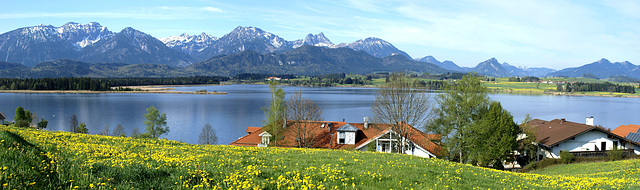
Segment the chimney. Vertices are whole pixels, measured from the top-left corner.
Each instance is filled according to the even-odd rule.
[[[368,125],[369,117],[365,117],[363,118],[364,122],[364,129],[367,129],[368,127]]]
[[[343,122],[345,122],[345,119],[343,117]]]
[[[586,117],[586,125],[593,126],[594,126],[594,117],[592,116],[588,117]]]
[[[286,118],[285,120],[284,118],[283,128],[286,128],[287,122]]]
[[[566,122],[565,118],[561,118],[560,123],[560,124],[564,124],[562,123]]]

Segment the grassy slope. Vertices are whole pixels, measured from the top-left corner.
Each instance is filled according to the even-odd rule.
[[[42,131],[9,127],[0,127],[0,168],[2,172],[0,183],[7,188],[30,188],[53,189],[53,187],[74,188],[92,188],[184,189],[201,186],[212,188],[216,186],[225,189],[232,187],[274,189],[278,188],[313,189],[472,189],[537,189],[612,188],[617,187],[632,188],[640,188],[640,182],[637,175],[637,169],[629,171],[636,173],[627,176],[609,175],[606,179],[599,176],[583,176],[579,173],[557,173],[550,175],[511,173],[459,164],[437,159],[427,159],[406,155],[380,153],[310,149],[298,149],[192,145],[164,140],[150,140]]]

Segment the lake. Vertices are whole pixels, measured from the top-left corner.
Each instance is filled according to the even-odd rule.
[[[268,85],[225,85],[221,86],[206,86],[176,87],[176,91],[194,91],[204,89],[208,91],[228,92],[227,95],[164,94],[46,94],[0,93],[0,109],[11,122],[15,114],[15,108],[20,105],[40,117],[44,117],[49,123],[47,130],[59,130],[68,131],[70,116],[75,113],[81,122],[86,123],[90,133],[95,134],[100,132],[107,124],[112,132],[117,124],[123,124],[128,136],[135,127],[143,133],[145,129],[144,120],[145,109],[153,105],[162,113],[166,113],[170,132],[160,137],[195,144],[202,127],[208,122],[213,126],[219,138],[219,144],[227,144],[246,134],[245,130],[247,126],[262,126],[264,117],[263,107],[268,107],[270,99]],[[584,123],[587,116],[594,116],[596,125],[601,125],[607,128],[615,128],[620,125],[640,124],[640,98],[627,98],[575,96],[527,95],[503,94],[489,94],[492,100],[500,101],[503,107],[509,111],[517,122],[522,121],[528,112],[532,117],[547,120],[565,118],[569,121]],[[375,98],[376,88],[348,88],[338,87],[332,88],[283,87],[288,97],[298,91],[317,102],[323,111],[323,120],[338,121],[344,119],[348,122],[362,122],[363,117],[371,116],[370,107]]]

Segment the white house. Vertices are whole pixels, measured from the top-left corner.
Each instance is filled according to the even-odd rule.
[[[618,149],[624,149],[631,151],[635,154],[640,154],[640,144],[629,140],[621,136],[617,135],[602,127],[593,126],[593,117],[588,117],[586,122],[587,124],[583,124],[567,121],[564,119],[556,119],[549,121],[535,119],[529,122],[537,131],[536,137],[539,147],[538,153],[540,157],[553,158],[560,158],[560,151],[568,151],[577,154],[583,153],[586,154],[599,152],[604,154],[606,150],[611,150],[615,147]]]

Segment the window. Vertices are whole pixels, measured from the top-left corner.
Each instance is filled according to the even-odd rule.
[[[380,151],[381,152],[391,152],[391,146],[389,141],[379,141]]]
[[[345,144],[345,132],[338,132],[338,144]]]
[[[606,140],[605,142],[601,142],[601,151],[605,151],[606,149]]]

